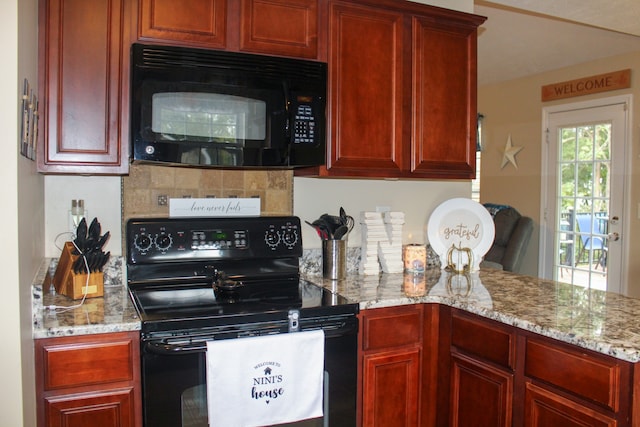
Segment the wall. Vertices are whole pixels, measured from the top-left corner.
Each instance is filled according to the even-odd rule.
[[[638,177],[640,170],[638,131],[640,120],[640,81],[637,75],[640,70],[640,52],[632,54],[617,56],[503,83],[481,87],[478,91],[478,111],[484,115],[484,149],[482,155],[481,188],[481,202],[503,203],[515,206],[522,214],[532,217],[536,224],[540,224],[541,178],[542,111],[543,107],[630,93],[634,94],[631,139],[629,181],[631,185],[627,205],[634,215],[626,215],[629,226],[628,238],[625,243],[629,245],[629,259],[634,261],[640,254],[640,242],[630,236],[637,236],[640,231],[640,221],[636,214],[636,207],[640,199],[640,184]],[[628,68],[632,68],[632,88],[544,103],[540,99],[540,86]],[[536,226],[523,267],[523,273],[534,275],[538,272],[539,230]],[[518,168],[510,164],[501,169],[502,153],[510,133],[514,145],[524,147],[516,156]],[[640,274],[640,264],[629,262],[626,275],[632,279]],[[640,283],[631,280],[627,294],[640,297]]]
[[[0,267],[3,277],[0,304],[0,322],[3,328],[3,343],[0,355],[0,375],[5,385],[0,390],[0,404],[1,424],[8,426],[35,426],[35,382],[31,311],[31,284],[43,255],[44,214],[43,207],[44,191],[43,178],[35,172],[35,163],[18,154],[18,137],[20,126],[19,109],[23,78],[27,78],[35,90],[37,86],[37,0],[4,0],[2,4],[2,13],[0,17],[0,36],[4,65],[0,71],[0,93],[5,94],[0,101],[0,136],[3,142],[3,167],[0,171],[2,208],[0,214],[3,226],[3,244],[0,250]]]
[[[426,230],[430,214],[441,202],[454,197],[470,197],[471,188],[469,181],[404,181],[382,180],[363,180],[294,178],[294,213],[304,220],[312,221],[324,213],[338,215],[340,206],[355,218],[356,225],[349,236],[348,247],[361,247],[361,232],[359,223],[360,211],[375,211],[377,207],[388,207],[395,211],[405,212],[405,223],[403,227],[403,243],[427,243]],[[303,240],[305,249],[321,247],[321,242],[314,230],[310,227],[303,227]]]
[[[87,221],[92,220],[95,216],[100,221],[103,232],[109,231],[111,236],[104,250],[109,251],[114,255],[121,255],[121,177],[83,176],[70,176],[44,175],[45,189],[45,256],[50,257],[59,257],[65,241],[71,240],[71,232],[72,228],[69,219],[72,199],[84,199]]]

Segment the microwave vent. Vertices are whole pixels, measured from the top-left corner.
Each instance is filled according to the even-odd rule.
[[[209,69],[213,72],[224,72],[229,70],[266,77],[285,78],[293,80],[303,80],[326,79],[326,63],[303,60],[232,52],[168,46],[162,46],[133,44],[132,49],[133,65],[137,67],[160,69],[188,68]]]

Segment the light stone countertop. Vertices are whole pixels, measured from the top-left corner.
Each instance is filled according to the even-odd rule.
[[[439,303],[454,307],[549,337],[631,362],[640,362],[640,300],[619,295],[501,271],[488,269],[465,276],[451,274],[436,268],[429,268],[424,275],[402,274],[359,275],[351,271],[345,280],[335,281],[323,279],[316,269],[302,268],[303,278],[317,285],[322,286],[359,304],[361,310],[418,303]],[[127,290],[122,257],[115,257],[108,263],[105,273],[104,297],[86,299],[81,306],[71,309],[46,309],[51,305],[68,307],[80,303],[42,288],[47,274],[55,272],[55,260],[45,259],[34,282],[32,300],[33,334],[34,339],[51,337],[140,330],[140,322]]]
[[[439,303],[454,307],[513,326],[631,362],[640,362],[640,300],[619,295],[497,270],[485,269],[466,276],[456,275],[436,269],[428,269],[425,275],[399,274],[382,274],[378,276],[368,276],[348,274],[346,279],[337,282],[309,274],[303,276],[306,280],[329,289],[359,304],[361,310],[417,303]]]
[[[81,300],[74,301],[66,296],[57,293],[51,288],[43,289],[47,275],[55,272],[56,260],[44,259],[32,286],[33,339],[66,336],[141,330],[141,325],[138,316],[129,296],[122,264],[122,257],[112,257],[104,268],[104,297],[88,298],[80,305]],[[47,306],[65,307],[52,309]]]

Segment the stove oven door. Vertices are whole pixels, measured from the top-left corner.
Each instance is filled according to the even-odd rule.
[[[194,344],[173,343],[165,339],[142,338],[142,368],[144,423],[146,427],[208,427],[206,384],[206,341]],[[324,417],[285,425],[301,427],[353,427],[356,423],[357,321],[354,316],[355,325],[341,330],[337,329],[325,330],[325,360]]]

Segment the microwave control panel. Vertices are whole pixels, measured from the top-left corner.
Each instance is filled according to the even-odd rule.
[[[316,125],[311,105],[298,105],[297,111],[295,115],[293,130],[293,143],[315,143],[315,131]]]
[[[320,101],[320,97],[316,96],[298,95],[295,99],[293,107],[294,114],[293,118],[292,137],[293,144],[313,144],[318,142],[318,126],[320,126],[317,115],[320,114],[321,108],[317,105]]]

